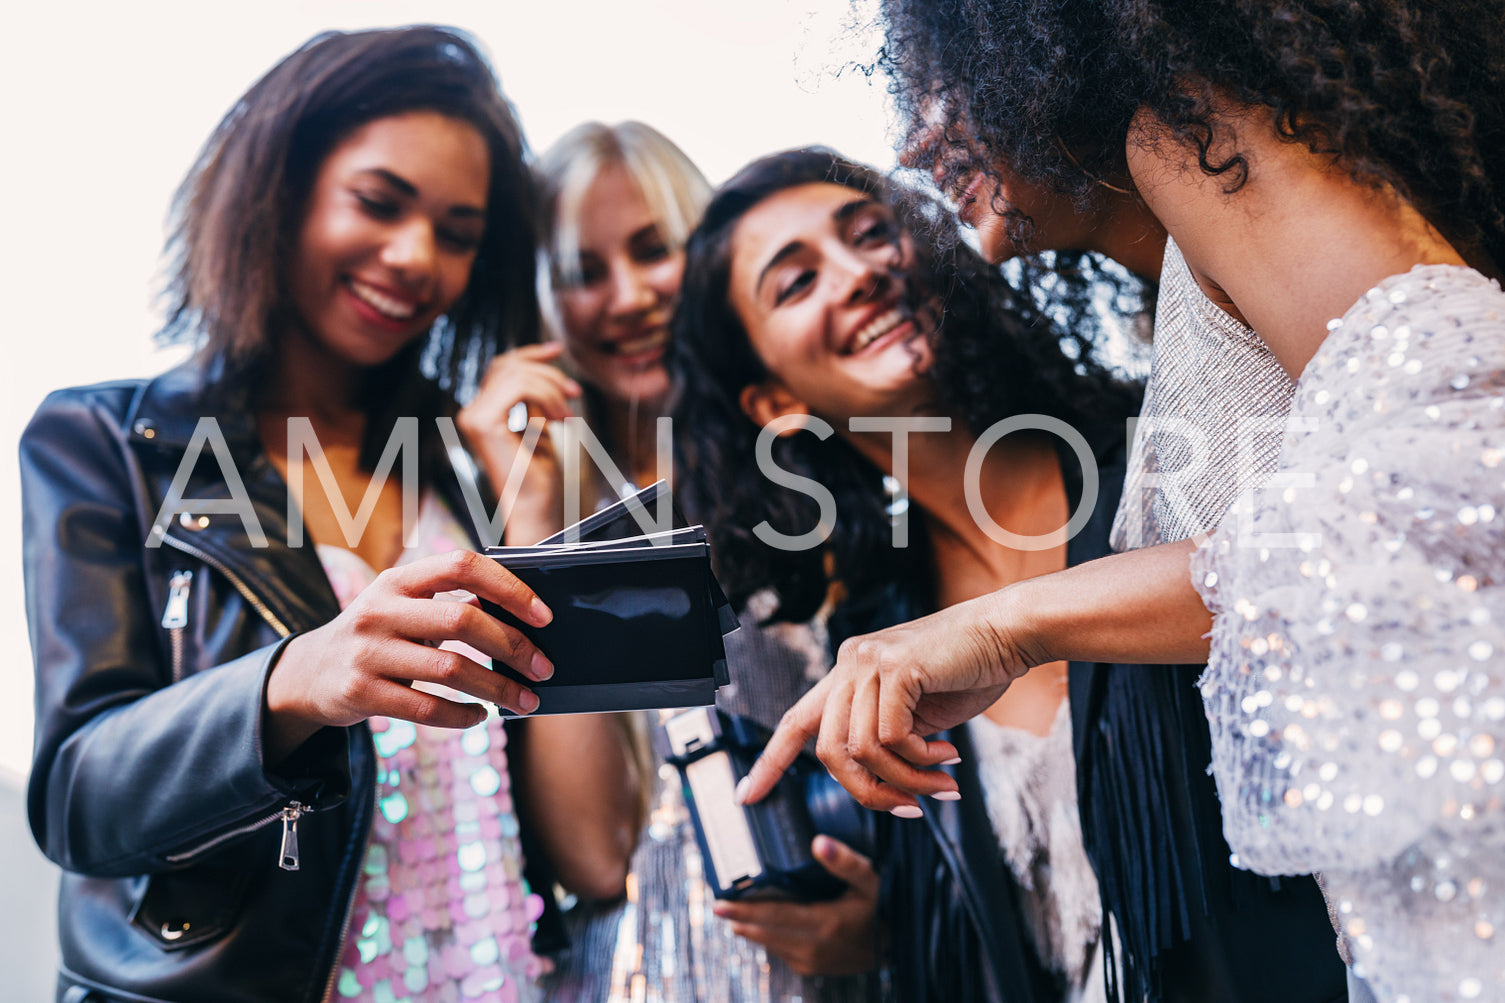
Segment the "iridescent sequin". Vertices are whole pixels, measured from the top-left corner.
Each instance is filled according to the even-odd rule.
[[[370,721],[377,757],[377,809],[350,919],[349,932],[335,985],[339,999],[391,1003],[530,1003],[541,998],[535,982],[544,964],[531,951],[531,931],[543,904],[523,881],[519,828],[510,794],[504,725],[494,717],[460,733],[381,717]],[[432,496],[424,496],[415,537],[419,543],[404,553],[401,563],[467,546],[463,531]],[[349,551],[320,546],[319,554],[343,608],[376,575]]]
[[[1308,430],[1287,433],[1279,470],[1308,478],[1303,488],[1247,493],[1193,562],[1193,578],[1215,616],[1211,662],[1202,680],[1227,835],[1243,866],[1268,874],[1323,871],[1354,958],[1354,966],[1383,1002],[1505,1000],[1505,948],[1495,933],[1505,921],[1505,769],[1497,754],[1505,740],[1505,521],[1495,517],[1505,486],[1499,471],[1505,414],[1505,294],[1477,273],[1452,266],[1424,266],[1384,281],[1338,321],[1297,385],[1294,412],[1315,421]],[[1311,547],[1273,547],[1272,533],[1317,540]],[[1260,534],[1259,546],[1247,546],[1240,532]]]

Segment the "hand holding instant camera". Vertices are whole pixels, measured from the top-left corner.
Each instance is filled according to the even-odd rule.
[[[706,863],[705,874],[717,899],[789,898],[807,901],[829,900],[842,895],[848,885],[812,855],[812,842],[818,834],[832,837],[861,854],[871,854],[873,841],[872,814],[852,800],[811,756],[800,756],[766,798],[755,805],[737,805],[734,790],[762,749],[770,733],[755,722],[711,708],[696,708],[673,716],[660,725],[654,737],[661,755],[679,771],[692,821]]]
[[[810,902],[747,899],[715,902],[713,913],[730,924],[731,932],[761,945],[801,976],[849,975],[872,971],[877,967],[879,944],[877,909],[880,878],[869,859],[836,839],[824,835],[816,837],[810,846],[816,859],[848,887],[837,897],[828,901]]]
[[[464,729],[484,719],[484,708],[456,696],[456,692],[526,714],[539,704],[532,688],[554,670],[548,659],[521,631],[477,610],[458,609],[462,604],[434,599],[437,594],[460,590],[473,594],[493,609],[504,610],[514,623],[541,630],[554,614],[524,583],[493,562],[465,550],[430,556],[383,572],[329,623],[291,638],[266,681],[266,763],[277,764],[322,727],[344,727],[381,715],[437,727]],[[436,647],[445,641],[461,641],[510,673],[494,672],[468,656]]]

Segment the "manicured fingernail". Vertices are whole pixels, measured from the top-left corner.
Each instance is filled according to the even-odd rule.
[[[947,766],[957,765],[961,763],[961,757],[957,756],[943,761],[938,765]]]
[[[541,599],[534,597],[531,601],[529,609],[530,618],[536,626],[544,626],[553,620],[553,613]]]
[[[894,816],[905,819],[918,819],[922,817],[923,813],[921,808],[916,805],[900,805],[891,809],[890,812]]]
[[[940,791],[932,795],[933,799],[939,801],[959,801],[961,797],[960,791]]]
[[[727,905],[719,901],[713,903],[712,909],[713,914],[719,917],[724,917],[729,910]]]
[[[831,861],[836,857],[836,849],[834,841],[825,835],[818,835],[813,842],[813,849],[816,856],[824,860]]]
[[[738,781],[735,789],[734,798],[737,804],[742,805],[746,804],[746,800],[748,791],[751,786],[751,780],[749,776],[745,776]]]
[[[524,691],[519,698],[519,706],[524,714],[529,714],[535,711],[539,705],[539,697],[530,691]]]
[[[554,667],[550,660],[541,652],[535,652],[530,663],[530,674],[533,679],[541,681],[548,679],[554,674]]]

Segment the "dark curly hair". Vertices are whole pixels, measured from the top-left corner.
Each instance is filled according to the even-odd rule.
[[[1116,36],[1117,23],[1102,0],[882,0],[885,43],[873,67],[887,73],[903,126],[900,143],[911,166],[928,170],[943,161],[999,177],[999,166],[1071,200],[1084,212],[1100,204],[1109,191],[1097,181],[1127,176],[1122,147],[1129,122],[1137,108],[1139,88],[1123,84],[1144,77]],[[1011,221],[1010,235],[1021,249],[1030,246],[1030,220],[1003,206]]]
[[[970,391],[946,409],[977,430],[1018,412],[1051,415],[1081,428],[1118,427],[1137,408],[1139,388],[1118,381],[1094,360],[1093,345],[1075,332],[1061,333],[1024,293],[952,234],[956,223],[935,202],[895,196],[888,177],[822,149],[785,151],[750,163],[717,191],[686,247],[686,266],[669,355],[676,436],[676,491],[688,512],[708,527],[721,581],[735,605],[767,587],[778,601],[770,620],[803,621],[818,612],[836,581],[852,599],[869,598],[908,573],[925,579],[923,531],[911,534],[912,546],[895,550],[883,474],[837,434],[823,440],[803,432],[773,439],[773,459],[781,469],[822,483],[836,499],[839,516],[824,546],[793,552],[768,546],[752,532],[761,523],[791,537],[811,530],[820,516],[812,496],[771,483],[757,470],[754,452],[760,429],[740,408],[741,390],[769,376],[728,297],[732,244],[737,225],[752,208],[783,190],[820,182],[836,183],[894,205],[901,227],[914,238],[915,254],[904,284],[912,305],[937,298],[942,304],[930,374],[937,384]]]
[[[1167,125],[1172,136],[1197,150],[1202,168],[1236,191],[1246,180],[1247,162],[1236,152],[1225,160],[1212,157],[1219,98],[1270,107],[1285,138],[1335,155],[1361,183],[1392,185],[1451,240],[1480,248],[1497,264],[1505,263],[1505,222],[1502,218],[1501,176],[1505,163],[1505,0],[883,0],[886,42],[875,63],[888,72],[906,128],[904,140],[925,167],[943,156],[963,156],[984,173],[996,173],[999,162],[1026,179],[1072,197],[1084,209],[1101,197],[1099,181],[1121,184],[1127,176],[1124,152],[1135,112],[1145,107]],[[942,123],[941,142],[934,139],[934,122]]]
[[[1228,99],[1271,108],[1281,137],[1336,156],[1361,183],[1392,186],[1465,253],[1476,246],[1498,265],[1505,265],[1505,4],[1499,0],[1241,0],[1142,0],[1124,6],[1119,22],[1124,43],[1145,69],[1144,105],[1181,141],[1195,149],[1204,172],[1227,178],[1226,189],[1235,191],[1247,180],[1248,164],[1238,151],[1222,159],[1211,154],[1217,131],[1217,103]]]
[[[486,225],[465,292],[431,332],[371,375],[372,405],[435,396],[420,384],[420,357],[445,387],[457,388],[475,375],[481,363],[505,346],[537,340],[538,311],[535,287],[535,200],[522,133],[491,67],[472,39],[454,28],[411,25],[403,28],[320,34],[277,63],[236,102],[210,136],[176,194],[169,218],[166,289],[167,317],[159,339],[196,344],[201,362],[229,387],[247,390],[274,360],[278,333],[289,314],[285,269],[317,171],[330,151],[356,128],[376,119],[416,110],[436,111],[471,124],[486,142],[491,161]]]
[[[899,142],[906,166],[929,173],[939,164],[959,174],[973,170],[1000,180],[1003,167],[1052,193],[1083,216],[1106,210],[1113,191],[1130,186],[1121,138],[1136,107],[1122,83],[1130,68],[1118,64],[1128,56],[1114,40],[1115,27],[1095,2],[1072,3],[882,0],[885,42],[869,71],[884,70],[903,124]],[[1111,300],[1117,317],[1140,319],[1147,332],[1157,292],[1155,276],[1133,276],[1107,262],[1102,254],[1077,248],[1041,248],[1035,242],[1035,220],[997,195],[991,209],[1003,218],[1010,243],[1019,251],[1016,276],[1058,324],[1101,341],[1107,337],[1100,303]],[[1057,106],[1071,106],[1075,114],[1068,130],[1055,122]],[[1115,144],[1102,137],[1119,135]]]

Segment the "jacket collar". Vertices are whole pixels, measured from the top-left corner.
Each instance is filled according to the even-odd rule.
[[[295,551],[288,547],[287,486],[265,455],[248,393],[225,382],[217,368],[190,360],[145,383],[136,394],[127,415],[125,433],[137,448],[182,453],[188,446],[202,417],[214,417],[233,454],[248,461],[242,466],[242,478],[271,547],[252,548],[240,518],[220,516],[201,521],[191,515],[168,524],[166,544],[180,549],[193,548],[250,584],[278,621],[295,631],[317,626],[338,614],[338,605],[311,544]],[[439,438],[430,424],[420,439],[426,460],[419,467],[433,474],[429,487],[435,489],[466,530],[477,550],[482,543],[467,506],[466,491],[477,491],[488,512],[496,505],[495,494],[468,456],[438,456]],[[230,492],[222,480],[194,483],[191,498],[227,498]],[[159,499],[168,486],[165,480],[156,487]]]
[[[225,379],[222,365],[193,358],[145,383],[135,397],[126,418],[126,431],[133,442],[180,449],[186,448],[202,417],[215,417],[226,441],[233,446],[255,442],[258,434],[248,392]]]
[[[192,553],[218,567],[244,593],[252,593],[257,612],[281,633],[305,631],[326,622],[339,612],[338,603],[312,545],[295,549],[288,546],[288,487],[264,453],[248,392],[223,379],[223,368],[191,359],[144,383],[130,404],[123,432],[140,454],[159,458],[147,464],[153,475],[154,504],[160,504],[202,417],[213,417],[236,462],[236,467],[267,546],[254,546],[243,520],[232,514],[201,515],[188,508],[167,523],[163,546]],[[204,451],[185,491],[185,498],[202,501],[230,499],[230,489],[221,477],[196,473],[214,468],[216,460]]]

